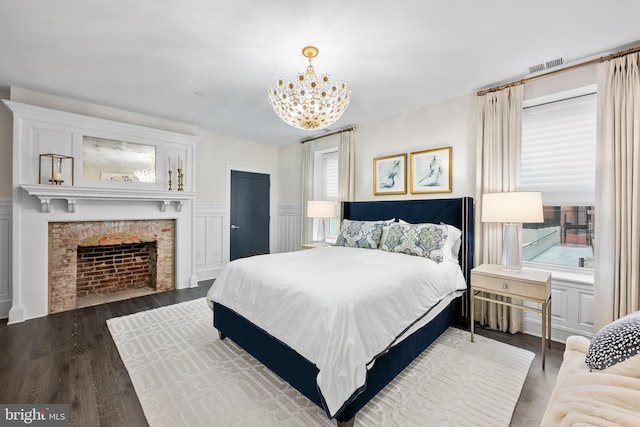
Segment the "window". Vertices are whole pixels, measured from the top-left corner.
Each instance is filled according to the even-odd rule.
[[[536,101],[524,105],[522,128],[522,191],[541,191],[544,205],[544,224],[523,224],[523,260],[533,262],[580,268],[592,268],[593,256],[595,201],[596,102],[595,87],[581,89],[582,93],[566,95],[559,99]]]

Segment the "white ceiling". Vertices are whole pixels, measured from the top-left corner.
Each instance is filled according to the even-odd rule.
[[[0,89],[16,86],[199,126],[205,131],[278,146],[323,132],[306,132],[289,127],[276,116],[267,101],[267,88],[280,77],[291,79],[308,65],[299,51],[307,44],[315,44],[321,51],[313,63],[318,74],[329,73],[333,80],[344,80],[352,91],[351,105],[332,129],[372,121],[460,95],[526,74],[529,66],[563,56],[569,63],[640,41],[640,0],[540,0],[534,1],[494,0],[327,0],[323,1],[291,0],[0,0]]]

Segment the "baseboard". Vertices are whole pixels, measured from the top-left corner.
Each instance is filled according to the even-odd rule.
[[[224,267],[217,267],[219,268],[214,268],[202,270],[196,272],[198,282],[205,280],[207,280],[214,279],[218,277],[222,271]]]

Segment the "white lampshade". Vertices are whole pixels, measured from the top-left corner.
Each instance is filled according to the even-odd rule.
[[[482,210],[481,221],[503,223],[502,269],[510,271],[520,271],[522,267],[522,253],[520,223],[540,223],[544,221],[541,192],[504,192],[483,194],[482,199]]]
[[[539,192],[505,192],[501,193],[493,193],[483,194],[482,199],[482,211],[481,222],[487,222],[514,223],[539,223],[544,222],[541,193]]]
[[[307,217],[312,218],[331,218],[336,216],[335,209],[335,202],[333,201],[319,200],[315,201],[311,200],[312,201],[308,201],[307,210]]]

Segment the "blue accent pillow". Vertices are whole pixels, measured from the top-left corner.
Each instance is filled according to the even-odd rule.
[[[603,328],[595,334],[589,346],[585,361],[590,371],[597,370],[603,370],[628,359],[636,355],[640,354],[640,311],[636,311],[613,322]]]
[[[380,221],[357,221],[345,219],[341,222],[340,232],[336,241],[335,246],[340,246],[358,248],[377,249],[382,234],[384,222]]]
[[[447,229],[446,225],[430,224],[426,223],[422,224],[393,223],[389,226],[389,230],[381,249],[386,251],[400,253],[417,256],[425,257],[439,263],[443,261],[443,251],[447,237]]]

